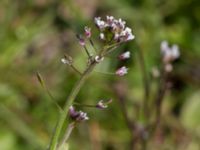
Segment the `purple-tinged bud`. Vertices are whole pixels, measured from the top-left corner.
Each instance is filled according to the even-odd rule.
[[[77,35],[77,39],[79,40],[79,44],[82,46],[85,46],[85,42],[84,38],[80,35]]]
[[[131,55],[130,51],[127,51],[119,55],[119,59],[122,60],[124,60],[130,58],[130,53]]]
[[[88,38],[92,37],[91,36],[91,28],[88,28],[87,26],[83,29],[85,29],[85,36]]]
[[[76,111],[73,106],[70,106],[69,111],[69,116],[74,120],[79,122],[82,121],[88,120],[89,118],[87,115],[87,113],[80,111]]]
[[[128,68],[127,68],[124,66],[120,68],[114,73],[119,76],[123,76],[128,73]]]

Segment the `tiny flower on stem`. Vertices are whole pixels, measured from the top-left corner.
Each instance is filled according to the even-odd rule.
[[[82,111],[76,111],[74,107],[72,106],[70,106],[69,111],[69,116],[74,120],[80,122],[80,121],[84,121],[89,120],[89,117],[86,115],[88,114]]]
[[[81,46],[85,46],[85,40],[81,35],[77,35],[77,39],[79,40],[79,43]]]
[[[119,76],[123,76],[128,73],[128,68],[124,66],[118,69],[116,69],[118,70],[114,73]]]
[[[109,103],[113,102],[112,101],[112,99],[111,99],[106,102],[103,101],[105,100],[101,100],[97,103],[96,108],[103,109],[107,108]]]
[[[61,58],[61,61],[63,64],[72,65],[73,61],[72,57],[66,54],[65,53],[64,58]]]
[[[163,62],[167,64],[167,63],[171,63],[172,62],[178,58],[179,58],[180,55],[179,48],[178,46],[174,44],[174,45],[171,46],[173,47],[169,47],[168,43],[167,41],[163,41],[162,43],[161,41],[161,53],[163,56]]]
[[[119,59],[122,60],[124,60],[130,58],[130,53],[131,55],[130,51],[127,51],[119,55]]]
[[[91,28],[90,28],[86,26],[84,29],[85,31],[85,36],[88,38],[92,37],[91,36]]]
[[[95,59],[96,62],[99,63],[103,61],[104,59],[104,57],[96,56]]]

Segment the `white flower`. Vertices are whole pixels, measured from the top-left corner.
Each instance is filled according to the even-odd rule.
[[[112,101],[112,99],[110,99],[107,101],[101,100],[97,103],[96,108],[103,109],[107,108],[108,107],[108,103],[109,105]]]
[[[62,58],[61,61],[63,64],[69,64],[69,61],[64,58]]]
[[[161,41],[161,52],[163,56],[163,60],[165,63],[169,63],[173,61],[178,58],[179,58],[180,55],[179,48],[178,46],[174,44],[174,45],[171,46],[173,47],[169,47],[168,43],[167,41],[163,41],[162,43]]]
[[[114,18],[113,16],[106,16],[107,23],[110,25],[112,25]]]
[[[123,67],[119,68],[116,72],[115,74],[119,76],[123,76],[128,73],[128,67],[127,69],[124,65]]]
[[[99,63],[103,61],[104,59],[104,57],[101,57],[101,58],[98,56],[96,56],[95,59],[96,62]]]
[[[101,100],[97,103],[96,107],[102,109],[104,109],[108,107],[104,102],[105,101]]]
[[[101,40],[105,40],[105,36],[104,33],[100,33],[100,38]]]
[[[125,52],[120,55],[119,54],[119,58],[120,60],[124,60],[130,58],[130,53],[131,55],[130,51],[127,51]]]
[[[129,41],[134,39],[136,37],[132,34],[132,30],[128,27],[126,27],[124,31],[121,32],[122,39],[125,41]]]
[[[103,20],[102,21],[100,17],[96,17],[95,19],[95,23],[99,29],[103,29],[107,26],[107,22],[106,24]]]

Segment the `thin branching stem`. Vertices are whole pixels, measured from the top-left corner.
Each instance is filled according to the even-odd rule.
[[[97,54],[97,50],[96,47],[95,47],[93,42],[91,38],[90,37],[89,41],[91,45]]]
[[[89,59],[91,59],[91,55],[88,50],[86,46],[83,46],[87,55]]]
[[[61,131],[64,123],[68,124],[67,120],[66,119],[67,113],[68,115],[69,108],[73,103],[73,102],[81,88],[92,71],[96,65],[97,64],[94,60],[93,62],[91,62],[89,66],[86,69],[77,83],[76,83],[68,97],[64,106],[63,111],[60,115],[58,121],[53,135],[50,143],[49,150],[56,150],[57,148],[57,146]]]
[[[148,108],[149,93],[150,89],[148,75],[146,69],[144,58],[144,57],[143,53],[141,49],[139,49],[138,52],[139,59],[139,63],[141,68],[142,75],[142,79],[144,87],[144,94],[143,105],[144,113],[146,117],[147,119],[148,117],[148,111],[149,113]]]
[[[76,72],[80,75],[82,75],[82,74],[75,66],[71,64],[70,67]]]
[[[69,124],[66,130],[63,138],[60,144],[59,145],[58,150],[61,150],[66,142],[67,142],[72,132],[72,131],[74,128],[76,124],[76,122],[73,122]]]

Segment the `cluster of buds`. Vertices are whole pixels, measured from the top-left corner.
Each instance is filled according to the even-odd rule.
[[[124,66],[120,67],[120,68],[116,70],[115,74],[119,76],[123,76],[128,73],[128,68],[125,66]],[[119,60],[124,60],[129,59],[131,54],[130,51],[127,51],[123,53],[118,56]]]
[[[163,62],[165,65],[165,69],[167,72],[171,72],[173,69],[172,62],[176,60],[180,56],[179,47],[176,45],[175,44],[170,47],[169,46],[167,41],[163,41],[162,43],[161,41],[161,48],[160,46],[162,57]]]
[[[89,119],[90,118],[86,115],[88,114],[82,111],[76,111],[74,107],[72,106],[70,106],[69,111],[69,115],[71,118],[72,119],[78,122],[85,121]]]
[[[115,49],[116,47],[117,46],[123,42],[129,41],[134,39],[136,37],[132,34],[132,30],[128,27],[126,27],[126,22],[121,19],[116,19],[112,16],[106,16],[106,20],[105,21],[98,17],[95,18],[95,23],[98,28],[100,32],[100,39],[104,40],[106,41],[108,45],[106,45],[108,48],[104,50],[104,49],[95,56],[93,58],[93,56],[87,48],[86,44],[86,40],[90,41],[89,42],[95,50],[97,52],[96,48],[95,47],[91,38],[92,34],[91,32],[91,28],[85,26],[83,35],[77,35],[77,40],[78,38],[79,43],[84,49],[88,56],[89,63],[93,61],[93,60],[97,63],[99,63],[103,61],[105,56],[111,52],[112,52],[113,48]],[[65,57],[61,59],[61,62],[70,66],[77,72],[80,72],[75,68],[72,63],[72,58],[68,56],[65,56]],[[114,73],[119,76],[123,76],[128,73],[128,69],[124,66],[117,69],[118,70]],[[118,56],[119,60],[124,60],[129,59],[131,54],[130,51],[126,51]]]
[[[100,18],[102,17],[96,17],[95,19],[95,23],[98,28],[100,31],[100,39],[101,39],[108,42],[124,42],[129,41],[134,39],[136,37],[132,34],[132,30],[128,27],[124,26],[126,25],[126,22],[121,19],[121,18],[117,20],[112,16],[107,16],[105,21]]]

